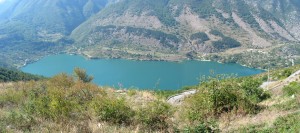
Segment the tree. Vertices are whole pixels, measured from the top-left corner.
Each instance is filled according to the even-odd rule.
[[[86,71],[82,69],[78,68],[75,68],[74,70],[74,74],[76,78],[77,76],[77,79],[83,81],[85,83],[91,82],[94,78],[91,76],[87,75]]]

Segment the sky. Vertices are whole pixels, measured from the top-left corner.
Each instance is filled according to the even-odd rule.
[[[0,0],[0,4],[6,1],[7,0]]]

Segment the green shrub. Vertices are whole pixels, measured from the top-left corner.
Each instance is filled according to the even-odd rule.
[[[209,40],[209,38],[206,33],[202,32],[197,32],[199,33],[192,34],[190,38],[192,40],[198,40],[202,43]]]
[[[186,99],[185,103],[187,103],[186,107],[185,107],[187,110],[186,114],[189,121],[205,121],[210,118],[213,114],[212,109],[213,111],[213,105],[212,101],[209,100],[209,95],[207,95],[204,93],[197,93],[197,94],[187,99]]]
[[[130,96],[133,96],[137,94],[137,91],[132,89],[128,90],[128,93],[126,93]]]
[[[4,119],[8,126],[9,125],[13,125],[12,129],[13,128],[15,128],[19,130],[26,131],[30,131],[33,125],[37,124],[35,120],[34,120],[32,116],[25,114],[19,111],[11,111],[8,116]]]
[[[91,76],[87,75],[86,71],[82,69],[78,68],[75,68],[74,70],[74,74],[76,78],[77,76],[77,79],[81,81],[86,83],[91,82],[94,78]]]
[[[170,105],[166,103],[159,101],[154,101],[149,103],[144,107],[140,108],[138,111],[137,118],[137,122],[140,123],[146,127],[152,129],[156,129],[163,130],[168,128],[169,126],[167,120],[172,116],[173,112]]]
[[[214,121],[210,121],[212,122],[201,122],[197,124],[195,125],[197,126],[193,126],[185,127],[183,130],[184,133],[206,133],[219,132],[218,126],[216,122]]]
[[[221,113],[226,113],[234,111],[241,114],[256,113],[259,109],[258,102],[263,100],[269,97],[259,86],[260,82],[253,79],[247,78],[240,80],[233,78],[218,80],[222,77],[218,77],[216,78],[209,78],[208,81],[204,82],[200,85],[198,89],[199,89],[198,93],[188,98],[185,102],[186,113],[185,114],[190,122],[195,122],[208,121],[213,118],[213,119],[219,117]]]
[[[10,88],[11,89],[2,90],[5,91],[1,94],[0,95],[0,108],[1,106],[10,105],[17,105],[21,104],[24,100],[25,99],[25,95],[23,91],[21,90],[17,90]]]
[[[104,98],[98,98],[94,99],[91,105],[100,121],[103,121],[108,122],[114,124],[123,124],[128,125],[132,123],[135,112],[128,106],[124,99],[119,99],[106,97]]]
[[[225,35],[221,32],[215,29],[214,29],[209,32],[209,33],[213,35],[218,36],[223,38],[224,36]]]
[[[275,122],[274,125],[274,131],[279,132],[300,132],[300,113],[294,113],[296,114],[291,114],[287,116],[278,118]]]
[[[72,117],[72,114],[76,112],[80,112],[78,107],[79,103],[76,101],[71,100],[70,97],[63,97],[62,94],[58,94],[61,92],[57,91],[56,91],[51,94],[52,93],[50,93],[34,96],[35,91],[34,93],[33,91],[31,97],[30,95],[30,100],[23,106],[23,110],[29,114],[32,115],[38,116],[43,118],[61,122],[68,119]]]
[[[241,46],[241,43],[234,39],[229,37],[223,37],[222,40],[216,41],[215,40],[212,44],[213,47],[219,50],[233,48]]]
[[[290,83],[287,87],[286,85],[283,89],[283,91],[286,95],[290,96],[298,94],[300,95],[300,83],[294,82]]]
[[[28,99],[21,108],[28,114],[43,118],[52,120],[56,122],[62,122],[67,121],[70,119],[76,120],[89,115],[85,112],[88,110],[88,106],[91,102],[95,94],[96,95],[104,95],[100,89],[94,85],[89,83],[85,83],[79,80],[75,83],[74,78],[70,77],[65,74],[60,74],[50,79],[46,84],[42,84],[41,86],[31,90],[28,94]]]
[[[0,116],[0,132],[2,133],[6,133],[7,132],[6,129],[6,121],[3,117],[5,116]]]
[[[257,103],[267,99],[271,97],[270,93],[269,93],[265,91],[261,88],[260,89],[260,84],[261,86],[262,82],[261,80],[250,77],[246,77],[248,78],[243,78],[241,81],[241,85],[240,83],[241,89],[243,89],[245,92],[245,96],[250,98],[251,101]]]

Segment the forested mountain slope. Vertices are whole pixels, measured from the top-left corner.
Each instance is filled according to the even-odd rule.
[[[209,59],[224,62],[234,62],[249,66],[265,68],[268,61],[273,62],[275,66],[287,66],[292,64],[290,60],[294,59],[296,63],[299,62],[299,44],[300,36],[299,32],[300,26],[300,15],[299,17],[300,6],[299,2],[295,0],[195,0],[105,0],[78,0],[70,2],[66,0],[56,0],[48,1],[34,0],[30,1],[20,0],[6,0],[0,4],[0,41],[1,53],[9,53],[2,56],[3,59],[14,59],[6,61],[13,66],[37,59],[45,55],[62,52],[68,52],[82,54],[94,58],[120,58],[150,60],[180,60],[190,58]],[[18,56],[14,54],[16,51],[23,56]]]

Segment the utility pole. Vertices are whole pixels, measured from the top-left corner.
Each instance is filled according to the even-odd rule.
[[[268,73],[267,86],[267,90],[269,90],[270,79],[270,75],[269,68],[268,66]]]

